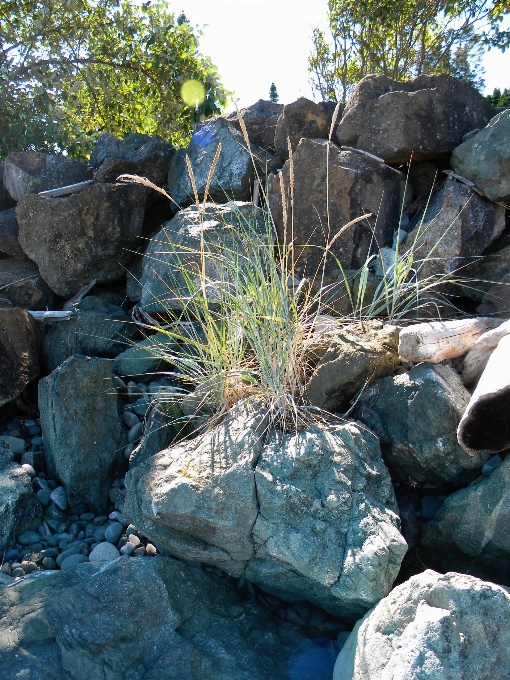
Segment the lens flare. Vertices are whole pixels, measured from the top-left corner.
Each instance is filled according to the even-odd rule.
[[[201,82],[194,80],[186,80],[181,87],[181,96],[185,104],[191,107],[197,107],[205,100],[205,89]]]

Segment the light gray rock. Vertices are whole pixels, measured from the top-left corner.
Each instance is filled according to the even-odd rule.
[[[205,268],[206,276],[213,281],[220,281],[226,278],[227,272],[218,263],[217,254],[237,251],[241,254],[253,254],[253,246],[242,237],[248,232],[251,239],[262,244],[267,241],[268,235],[262,210],[251,203],[235,202],[215,206],[208,202],[204,215],[200,213],[194,205],[181,211],[171,220],[163,225],[161,229],[150,242],[143,259],[141,308],[150,313],[164,313],[171,309],[182,309],[182,299],[187,300],[190,296],[189,286],[182,274],[176,268],[184,261],[192,277],[195,270],[199,274],[201,237],[203,233],[206,251],[211,251],[211,257],[205,257]],[[211,287],[211,299],[218,295]]]
[[[451,166],[456,173],[474,182],[476,188],[491,200],[497,202],[503,202],[510,206],[510,109],[501,112],[496,116],[478,133],[454,149],[451,160]]]
[[[90,552],[89,559],[92,562],[109,562],[114,560],[120,557],[120,553],[114,545],[107,541],[100,543]]]
[[[91,178],[91,174],[87,165],[61,155],[53,155],[30,151],[12,153],[8,155],[4,162],[4,172],[3,179],[4,185],[14,200],[20,201],[24,196],[81,182]]]
[[[79,514],[90,508],[98,514],[104,514],[108,504],[108,492],[113,480],[115,470],[122,462],[122,449],[126,441],[118,404],[118,398],[113,386],[113,377],[110,360],[106,359],[72,356],[39,383],[39,402],[47,468],[52,477],[60,480],[66,489],[71,509]]]
[[[508,534],[508,524],[510,520],[510,458],[507,456],[501,465],[494,470],[490,476],[477,483],[448,496],[439,512],[433,520],[424,525],[419,553],[427,565],[442,570],[459,571],[510,586],[510,540]]]
[[[114,373],[122,377],[127,376],[145,378],[149,380],[155,379],[153,375],[159,371],[167,371],[171,369],[171,365],[164,359],[164,355],[168,353],[179,349],[178,345],[171,339],[163,333],[157,333],[142,341],[132,345],[119,354],[114,360],[113,365],[113,369]]]
[[[264,444],[261,433],[265,426],[265,411],[251,411],[246,405],[238,404],[221,424],[188,443],[162,451],[129,472],[126,478],[127,494],[123,514],[143,535],[180,557],[217,566],[235,576],[243,576],[270,592],[290,600],[307,599],[344,618],[357,618],[391,589],[407,546],[398,529],[397,508],[388,473],[382,461],[376,438],[353,423],[325,430],[316,427]]]
[[[231,200],[242,201],[250,200],[255,174],[255,170],[242,133],[228,121],[221,117],[197,125],[187,149],[178,151],[172,160],[168,176],[168,192],[176,203],[180,206],[188,205],[195,202],[194,193],[185,160],[186,153],[190,160],[200,201],[203,199],[209,172],[219,144],[221,144],[221,154],[209,188],[208,199],[218,203],[225,203]],[[251,151],[260,171],[263,173],[270,169],[281,167],[281,161],[267,152],[260,149],[251,144]]]
[[[458,485],[467,484],[479,475],[483,464],[491,455],[487,452],[479,452],[473,457],[457,442],[457,428],[471,395],[463,386],[457,372],[445,365],[421,364],[403,374],[385,378],[368,387],[355,407],[355,417],[374,431],[380,439],[385,457],[390,461],[400,480],[407,482],[409,476],[418,482],[451,483]]]
[[[137,327],[120,306],[111,304],[96,296],[87,296],[73,306],[71,310],[73,316],[71,320],[54,324],[46,333],[43,340],[43,356],[46,368],[50,373],[72,355],[97,356],[107,358],[113,358],[130,346],[137,333]]]
[[[475,88],[460,80],[443,73],[436,75],[421,75],[411,81],[398,82],[381,75],[369,75],[362,79],[354,89],[348,102],[338,128],[337,137],[340,144],[359,148],[372,153],[390,163],[405,163],[412,157],[414,162],[437,158],[445,158],[461,143],[464,135],[476,128],[480,129],[489,122],[492,110],[489,103]]]
[[[428,570],[397,587],[356,625],[336,661],[333,680],[382,680],[388,678],[407,680],[506,680],[510,663],[510,631],[505,623],[510,615],[510,590],[466,575],[454,573],[441,574]]]
[[[31,310],[44,310],[52,307],[55,296],[47,284],[43,279],[36,264],[28,259],[23,255],[23,257],[10,257],[0,261],[0,298],[4,298],[11,302],[13,306]]]
[[[0,442],[0,550],[2,554],[12,540],[21,533],[36,527],[40,522],[42,510],[40,504],[33,492],[32,485],[30,478],[20,465],[16,464],[13,460],[13,454],[4,442]]]
[[[106,678],[110,680],[145,679],[152,680],[201,679],[208,677],[218,680],[287,680],[287,664],[292,653],[305,639],[296,627],[279,620],[261,605],[242,601],[234,588],[226,580],[207,575],[203,570],[186,566],[169,558],[151,557],[134,559],[125,557],[110,564],[85,563],[59,571],[29,577],[0,590],[0,637],[2,644],[1,680],[11,680],[16,677],[43,678],[47,680]]]
[[[0,308],[0,407],[10,402],[20,395],[23,391],[40,373],[39,361],[40,335],[34,320],[25,310],[18,308]]]

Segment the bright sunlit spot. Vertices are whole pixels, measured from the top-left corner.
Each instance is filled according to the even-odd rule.
[[[201,83],[195,80],[186,80],[181,88],[181,97],[186,105],[192,107],[197,107],[205,100],[205,88]]]

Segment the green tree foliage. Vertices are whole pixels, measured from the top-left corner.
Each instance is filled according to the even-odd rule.
[[[271,85],[269,93],[270,102],[277,103],[279,99],[279,94],[278,96],[276,85],[275,87],[274,81]]]
[[[313,32],[313,51],[309,58],[309,71],[312,75],[311,84],[323,99],[345,100],[356,82],[370,73],[383,74],[395,80],[407,79],[425,73],[446,72],[466,80],[479,87],[484,86],[477,67],[483,48],[497,47],[504,50],[510,43],[510,31],[501,29],[501,21],[510,11],[508,0],[463,0],[455,2],[448,0],[328,0],[328,12],[330,36],[318,28]]]
[[[501,107],[510,107],[510,90],[506,87],[502,93],[499,88],[495,88],[492,95],[487,95],[487,99],[494,108]]]
[[[120,136],[133,132],[159,134],[177,144],[184,139],[197,119],[220,112],[228,94],[220,84],[216,68],[198,52],[198,40],[187,20],[175,19],[162,2],[136,4],[128,0],[0,0],[0,158],[11,151],[29,148],[59,152],[64,151],[75,157],[85,157],[99,134],[107,132]],[[186,107],[180,96],[180,88],[186,79],[199,80],[205,86],[206,98],[197,109]]]

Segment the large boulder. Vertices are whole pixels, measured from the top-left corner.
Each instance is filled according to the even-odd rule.
[[[432,276],[438,277],[451,275],[452,279],[464,277],[468,280],[472,272],[470,265],[476,263],[483,251],[499,237],[505,228],[505,208],[495,204],[479,196],[467,185],[452,178],[448,178],[443,187],[432,198],[428,206],[416,216],[411,224],[409,233],[401,247],[403,252],[413,249],[416,253],[415,266],[419,278],[423,280]],[[456,290],[448,283],[449,290],[470,298],[472,288],[476,297],[477,285],[469,280],[465,285],[456,285]]]
[[[189,286],[180,269],[184,261],[191,277],[195,269],[197,276],[201,262],[200,249],[203,235],[206,251],[213,253],[205,258],[205,274],[213,281],[221,281],[227,274],[219,264],[217,255],[237,252],[247,253],[246,248],[251,249],[251,245],[246,243],[244,236],[248,234],[250,240],[260,241],[261,245],[267,241],[268,233],[262,210],[251,203],[231,202],[224,205],[206,204],[205,211],[197,210],[196,206],[191,206],[181,211],[171,220],[163,225],[150,241],[143,259],[141,282],[142,290],[140,306],[149,313],[164,313],[171,309],[180,309],[190,294]],[[215,293],[212,287],[211,295],[214,299]]]
[[[95,169],[94,178],[96,182],[114,183],[120,174],[135,174],[146,178],[158,186],[165,184],[171,160],[175,152],[174,147],[160,137],[143,134],[131,133],[121,140],[110,134],[106,133],[100,136],[94,147],[90,161],[91,166]]]
[[[24,196],[81,182],[91,178],[91,173],[86,164],[63,156],[46,154],[33,151],[10,153],[4,161],[4,175],[3,179],[4,185],[14,200],[20,201]]]
[[[12,257],[0,260],[0,298],[5,298],[14,306],[32,310],[45,310],[51,307],[55,297],[53,292],[41,276],[37,265],[24,256],[20,258]]]
[[[281,621],[262,605],[241,599],[233,586],[227,581],[166,557],[124,558],[108,563],[86,563],[65,569],[27,577],[0,590],[0,645],[2,660],[0,680],[11,680],[15,677],[84,680],[101,677],[110,680],[164,680],[213,678],[217,680],[287,680],[287,664],[292,652],[306,640],[295,626]]]
[[[332,412],[339,411],[344,412],[349,408],[351,399],[369,382],[393,374],[400,362],[398,355],[398,328],[376,321],[366,321],[362,323],[357,323],[337,325],[333,330],[322,334],[309,345],[308,351],[311,356],[320,352],[322,355],[307,384],[306,395],[309,402],[319,408]],[[328,346],[324,354],[320,351],[323,346]]]
[[[275,132],[278,120],[284,110],[284,105],[261,99],[254,104],[248,107],[241,109],[241,114],[248,133],[250,142],[256,146],[273,151],[274,149]],[[237,111],[226,116],[226,119],[239,130],[241,130]]]
[[[291,208],[290,161],[286,162],[281,174],[269,176],[268,195],[269,206],[281,241],[289,244],[294,237],[297,276],[302,277],[306,273],[313,279],[317,271],[320,280],[325,245],[350,221],[367,213],[373,214],[369,221],[362,221],[345,230],[335,241],[326,262],[326,274],[339,269],[333,257],[337,258],[344,269],[362,267],[374,242],[374,235],[379,247],[392,245],[394,231],[398,228],[405,188],[405,178],[402,173],[365,154],[339,149],[334,145],[322,140],[302,139],[293,155],[293,212]],[[281,187],[282,182],[286,201],[287,222],[285,225]],[[328,147],[329,151],[329,197],[327,191]]]
[[[0,252],[12,257],[24,257],[24,254],[18,241],[18,226],[15,209],[11,207],[11,209],[0,211]]]
[[[354,416],[372,429],[380,439],[383,453],[394,469],[396,474],[402,481],[407,482],[409,477],[419,482],[466,484],[479,475],[481,467],[489,456],[489,452],[480,452],[472,456],[457,442],[457,428],[471,396],[463,385],[457,372],[445,365],[421,364],[406,373],[383,379],[368,387],[357,403]]]
[[[19,308],[0,307],[0,407],[13,400],[22,393],[29,383],[39,376],[39,357],[40,335],[34,320],[26,311]]]
[[[62,321],[53,325],[47,332],[43,340],[43,356],[46,370],[50,372],[72,355],[83,355],[113,358],[131,346],[133,340],[137,333],[137,326],[127,315],[122,308],[112,304],[95,296],[87,296],[72,306],[71,310],[73,317],[68,321]]]
[[[510,615],[510,591],[505,588],[461,574],[453,573],[441,574],[428,570],[397,587],[356,625],[336,661],[333,680],[467,680],[506,680],[510,663],[510,631],[506,623]]]
[[[121,421],[118,399],[113,383],[112,362],[108,359],[72,356],[48,376],[39,382],[39,402],[42,434],[44,439],[46,463],[49,475],[54,479],[60,480],[66,489],[71,508],[79,514],[89,509],[100,515],[108,508],[108,492],[113,481],[115,471],[120,468],[123,457],[122,451],[125,444],[125,432]]]
[[[317,104],[304,97],[302,97],[292,103],[285,106],[276,126],[274,142],[274,147],[277,153],[285,160],[289,159],[288,138],[290,141],[292,151],[295,152],[302,138],[315,139],[327,139],[329,132],[328,117],[324,110]]]
[[[238,403],[221,423],[199,437],[156,454],[128,473],[124,517],[142,532],[177,556],[217,566],[235,576],[243,575],[269,592],[289,600],[308,600],[343,618],[356,619],[389,591],[407,547],[398,530],[397,506],[388,473],[382,461],[376,437],[352,423],[326,429],[316,427],[264,441],[263,432],[267,424],[265,411]]]
[[[19,241],[25,253],[37,264],[44,279],[56,294],[69,298],[94,279],[100,282],[111,282],[123,276],[132,258],[132,250],[139,246],[146,200],[146,189],[139,185],[107,184],[93,184],[78,193],[65,197],[55,198],[32,195],[27,196],[20,201],[16,209],[19,226]]]
[[[20,534],[36,527],[40,523],[42,509],[33,491],[31,480],[24,468],[13,461],[13,453],[4,442],[0,440],[0,553],[3,553],[11,541]]]
[[[504,110],[492,119],[488,125],[475,135],[454,149],[451,160],[451,166],[455,172],[473,182],[476,188],[491,200],[497,202],[503,202],[510,206],[510,110]]]
[[[168,176],[168,191],[172,198],[179,206],[188,205],[195,202],[194,192],[185,160],[187,154],[191,164],[199,198],[203,200],[210,169],[220,143],[221,151],[208,191],[208,199],[218,203],[225,203],[231,200],[250,200],[253,188],[255,169],[242,133],[224,118],[218,118],[198,125],[186,150],[179,150],[172,160]],[[281,162],[269,153],[258,148],[251,144],[251,152],[261,174],[272,168],[281,167]]]
[[[123,377],[129,376],[142,378],[146,375],[148,379],[153,379],[155,374],[161,371],[167,371],[171,369],[171,365],[165,360],[164,356],[173,351],[179,351],[179,345],[172,339],[163,333],[158,333],[154,335],[146,338],[142,341],[131,344],[129,347],[117,355],[113,362],[113,370],[116,375]]]
[[[510,519],[510,457],[507,456],[501,465],[494,470],[490,476],[477,483],[448,496],[435,518],[423,526],[421,544],[419,552],[426,565],[442,570],[459,571],[510,586],[510,540],[508,530]]]
[[[448,157],[462,141],[464,135],[475,129],[484,127],[490,121],[492,109],[487,100],[472,86],[446,74],[417,76],[413,81],[398,82],[381,75],[369,75],[362,79],[355,87],[346,107],[337,132],[337,138],[340,144],[360,148],[381,157],[388,163],[403,163],[409,161],[412,155],[414,161]]]

